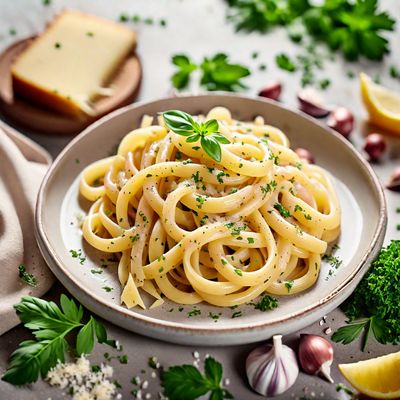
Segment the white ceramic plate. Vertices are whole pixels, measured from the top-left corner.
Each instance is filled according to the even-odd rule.
[[[52,271],[65,287],[86,307],[106,319],[129,330],[164,340],[184,344],[206,344],[223,345],[245,343],[266,339],[277,333],[285,334],[301,329],[334,309],[350,295],[382,245],[387,220],[384,196],[378,180],[370,167],[347,141],[321,124],[297,111],[292,111],[275,102],[226,94],[208,94],[204,95],[170,98],[142,104],[135,104],[111,113],[89,127],[69,144],[57,158],[45,177],[39,193],[36,214],[36,235],[41,250]],[[342,209],[342,228],[337,255],[344,261],[339,269],[329,277],[330,265],[324,264],[317,284],[304,293],[279,299],[279,307],[273,311],[261,312],[248,305],[233,310],[220,308],[204,304],[199,304],[200,315],[189,317],[192,306],[183,307],[168,301],[161,307],[152,310],[128,309],[119,304],[120,288],[116,273],[116,263],[101,261],[105,256],[89,247],[83,240],[77,222],[77,216],[88,211],[88,204],[78,196],[79,175],[83,168],[94,161],[107,156],[123,136],[139,124],[143,114],[155,115],[161,111],[169,109],[181,109],[192,114],[204,113],[217,104],[230,108],[235,118],[242,120],[252,119],[256,115],[262,115],[268,123],[281,128],[288,136],[293,147],[301,146],[309,149],[316,157],[317,163],[328,170],[334,177],[334,184],[338,193]],[[71,257],[70,249],[82,249],[87,258],[84,265],[80,265],[79,260]],[[90,271],[105,263],[109,265],[101,275]],[[218,320],[209,317],[209,313],[221,314]],[[232,313],[241,311],[241,317],[232,318]],[[103,287],[114,288],[108,293]]]

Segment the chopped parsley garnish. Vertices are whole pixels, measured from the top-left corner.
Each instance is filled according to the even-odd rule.
[[[188,312],[188,317],[191,317],[201,315],[201,310],[197,308],[193,308],[192,310]]]
[[[69,252],[73,258],[78,258],[79,261],[82,266],[86,260],[86,256],[85,258],[82,254],[82,249],[74,250],[71,249]]]
[[[400,240],[392,240],[390,244],[381,250],[378,256],[373,262],[370,269],[355,290],[348,301],[344,304],[343,308],[348,319],[347,325],[338,329],[332,336],[332,340],[345,344],[349,343],[358,338],[364,330],[364,335],[362,349],[365,349],[370,334],[372,333],[377,341],[382,344],[389,343],[398,344],[400,341],[400,292],[398,287],[400,279]]]
[[[36,277],[32,274],[27,272],[26,269],[26,267],[22,264],[20,264],[18,268],[19,274],[20,279],[27,284],[33,287],[35,287],[38,285],[38,281]]]
[[[337,392],[344,391],[344,393],[349,394],[347,395],[353,396],[354,394],[354,392],[349,388],[342,383],[340,383],[336,385],[336,390]]]
[[[338,258],[339,257],[332,255],[334,254],[326,254],[322,256],[322,260],[327,261],[333,268],[338,269],[341,265],[343,261]]]
[[[134,236],[130,236],[130,239],[132,243],[133,243],[139,240],[140,237],[139,234],[135,234]]]
[[[252,302],[248,304],[255,306],[253,307],[256,309],[265,312],[273,309],[278,307],[278,300],[275,298],[267,294],[264,294],[262,298],[256,303]]]
[[[280,203],[278,202],[274,204],[274,209],[275,209],[279,212],[282,217],[287,218],[291,216],[290,212]]]
[[[289,56],[283,53],[276,55],[275,59],[277,66],[281,69],[285,70],[289,72],[293,72],[296,71],[297,68],[294,62],[294,61],[291,60]]]
[[[240,226],[233,222],[230,222],[225,224],[225,226],[231,231],[231,235],[235,237],[235,236],[239,236],[241,232],[247,229],[247,225]]]
[[[219,319],[221,314],[220,314],[209,312],[208,317],[214,320],[214,322],[217,322]]]
[[[231,317],[232,319],[234,318],[238,318],[242,316],[242,311],[235,311],[237,312],[233,312]]]
[[[206,223],[209,217],[206,215],[202,217],[200,221],[200,226],[204,226]]]
[[[303,215],[305,219],[310,220],[312,219],[312,216],[309,214],[305,212],[305,211],[300,205],[296,204],[294,210],[296,212],[303,212]]]
[[[128,14],[124,13],[122,14],[120,14],[119,19],[120,22],[125,22],[129,21],[129,17]]]
[[[261,191],[263,195],[263,199],[265,199],[266,195],[276,189],[277,185],[276,181],[272,181],[263,186],[261,186]]]
[[[198,202],[197,206],[200,210],[201,209],[203,204],[205,203],[206,199],[206,197],[199,195],[197,195],[196,198],[196,202]]]
[[[194,365],[186,365],[172,366],[162,374],[161,378],[165,396],[170,400],[194,400],[209,393],[209,399],[215,400],[232,399],[234,398],[226,389],[222,387],[223,368],[221,364],[211,357],[206,357],[204,365],[204,369],[205,373],[203,375]]]
[[[242,276],[243,274],[241,269],[235,268],[234,271],[237,275]]]
[[[247,240],[249,244],[254,244],[254,238],[250,237],[248,237]]]
[[[123,356],[118,356],[118,359],[121,364],[127,364],[128,362],[128,355],[121,355]]]
[[[60,42],[56,42],[54,46],[56,49],[60,49],[62,47]]]
[[[293,288],[294,282],[293,280],[287,280],[285,283],[285,286],[287,289],[289,293],[292,288]]]
[[[223,181],[222,177],[226,176],[225,172],[222,171],[220,172],[216,175],[218,182],[222,184],[223,182],[224,184],[224,179]]]
[[[102,274],[103,272],[103,270],[101,269],[92,269],[89,271],[93,274]]]
[[[157,369],[159,364],[158,363],[158,359],[154,356],[150,357],[149,356],[148,362],[148,366],[152,369]]]
[[[108,286],[105,286],[101,288],[107,292],[111,292],[113,289],[113,288]]]

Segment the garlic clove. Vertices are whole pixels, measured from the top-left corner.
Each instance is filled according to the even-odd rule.
[[[386,188],[393,191],[400,192],[400,167],[396,167],[391,175],[389,180],[386,184]]]
[[[333,348],[330,342],[326,339],[317,335],[301,334],[298,354],[301,367],[302,367],[303,371],[311,375],[320,375],[331,383],[334,382],[330,375],[330,370],[333,359]]]
[[[335,130],[339,133],[346,138],[348,138],[354,127],[354,116],[352,112],[348,109],[344,107],[339,107],[332,111],[332,112],[329,116],[328,121],[327,119],[327,124],[330,128]]]
[[[324,100],[321,97],[318,92],[313,89],[309,88],[310,89],[305,89],[298,91],[297,98],[299,102],[299,108],[304,112],[314,117],[319,118],[324,117],[328,115],[330,111],[328,107],[324,104]]]
[[[246,361],[246,371],[250,386],[258,393],[264,396],[275,396],[283,393],[289,389],[295,382],[299,373],[299,369],[295,352],[289,347],[282,344],[282,335],[275,335],[273,338],[273,345],[269,344],[258,347],[250,353]]]
[[[259,96],[275,100],[276,101],[278,100],[281,94],[282,90],[282,86],[280,82],[270,82],[263,89],[262,88],[258,94]]]

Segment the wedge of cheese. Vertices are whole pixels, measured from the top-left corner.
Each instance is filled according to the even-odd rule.
[[[68,115],[77,117],[92,113],[91,103],[100,95],[112,94],[112,89],[106,87],[116,71],[136,45],[136,37],[134,32],[125,26],[94,16],[75,11],[68,10],[58,15],[45,31],[22,53],[18,57],[12,66],[13,87],[15,92],[33,102]]]

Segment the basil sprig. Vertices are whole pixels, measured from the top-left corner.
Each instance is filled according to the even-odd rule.
[[[191,143],[199,141],[201,146],[208,156],[217,162],[221,162],[221,148],[220,144],[227,144],[231,142],[218,131],[219,127],[218,121],[214,119],[209,120],[203,123],[195,121],[191,115],[179,110],[170,110],[163,113],[163,117],[167,128],[180,135],[187,137],[186,142]]]

